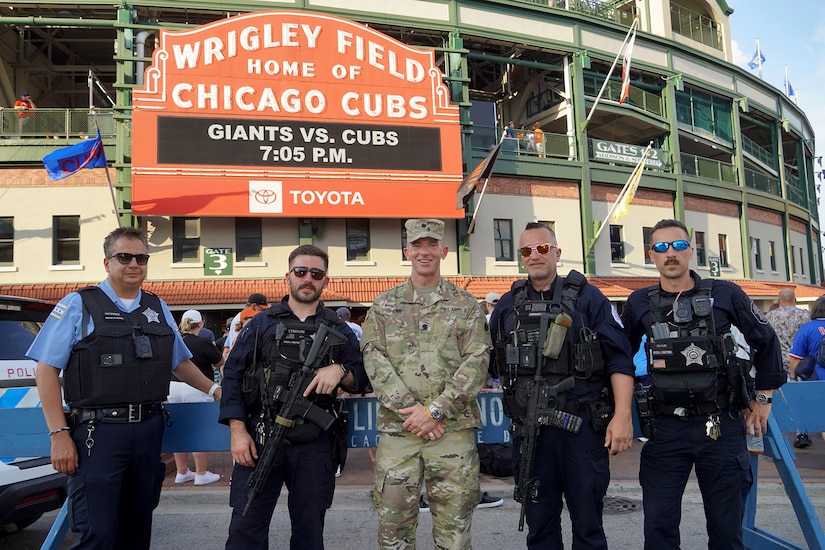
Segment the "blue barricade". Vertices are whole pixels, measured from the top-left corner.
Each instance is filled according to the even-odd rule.
[[[769,421],[769,429],[765,439],[765,454],[773,459],[795,512],[809,549],[825,550],[825,535],[794,464],[795,455],[788,439],[781,434],[800,431],[825,432],[825,409],[821,405],[825,389],[825,381],[787,384],[774,393],[773,413]],[[184,451],[229,451],[229,428],[217,423],[219,407],[217,403],[168,404],[174,424],[164,432],[163,452]],[[0,409],[0,456],[44,456],[50,453],[50,443],[42,413],[38,408]],[[347,403],[350,416],[349,431],[349,447],[376,447],[378,440],[375,423],[378,404],[375,398],[348,398]],[[509,419],[504,415],[500,392],[490,392],[479,395],[479,403],[482,413],[482,428],[476,432],[478,443],[509,442]],[[757,527],[755,521],[757,502],[757,483],[753,484],[744,521],[744,537],[746,548],[756,550],[801,548]],[[64,506],[42,548],[58,548],[68,527]],[[757,482],[759,458],[754,456],[751,463]]]

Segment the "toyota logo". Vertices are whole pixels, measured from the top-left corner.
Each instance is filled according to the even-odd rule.
[[[270,204],[274,203],[277,199],[277,194],[273,190],[269,189],[263,189],[255,192],[254,196],[256,201],[261,204]]]

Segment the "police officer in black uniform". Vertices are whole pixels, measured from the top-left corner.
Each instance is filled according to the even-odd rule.
[[[26,355],[38,362],[36,376],[42,407],[52,441],[51,460],[55,470],[69,475],[69,517],[76,541],[72,548],[95,549],[149,549],[151,539],[152,512],[158,503],[166,466],[160,461],[162,438],[165,422],[161,403],[167,399],[171,369],[177,378],[218,399],[221,390],[195,366],[167,307],[157,296],[140,290],[148,269],[149,254],[146,233],[131,227],[113,230],[104,240],[104,265],[109,277],[98,286],[83,288],[64,297],[56,306]],[[68,415],[64,415],[59,374],[62,368]]]
[[[525,423],[528,415],[527,396],[540,360],[545,388],[566,387],[566,391],[544,390],[553,396],[553,409],[541,411],[548,424],[540,427],[536,454],[531,473],[540,482],[536,503],[526,496],[527,548],[563,548],[561,524],[562,494],[566,499],[572,522],[574,548],[605,549],[607,544],[602,522],[602,502],[609,483],[609,455],[629,449],[632,441],[631,408],[634,369],[631,348],[607,299],[580,274],[573,271],[566,277],[557,276],[556,266],[561,254],[554,232],[544,223],[529,223],[519,239],[519,252],[529,279],[514,283],[513,288],[500,299],[490,319],[491,334],[495,347],[492,374],[503,381],[505,411],[512,420],[516,482],[525,483],[519,479]],[[542,313],[563,326],[561,312],[571,319],[568,329],[549,338],[562,345],[554,351],[557,358],[546,357],[539,348]]]
[[[648,371],[652,377],[648,397],[655,415],[650,436],[641,453],[640,480],[643,491],[645,518],[645,548],[651,550],[680,548],[681,499],[692,467],[694,467],[704,502],[710,548],[743,549],[742,527],[746,498],[753,480],[744,435],[752,429],[757,436],[766,431],[773,390],[785,382],[779,342],[767,319],[738,286],[728,281],[703,279],[688,268],[694,253],[686,226],[678,220],[662,220],[653,227],[650,256],[660,273],[660,284],[634,291],[627,302],[621,318],[632,345],[638,347],[643,334],[647,334]],[[737,359],[730,328],[734,324],[744,335],[753,352],[753,365],[756,369],[755,390],[749,374],[751,361]]]
[[[280,405],[271,401],[274,388],[288,386],[291,375],[303,366],[303,357],[320,325],[324,323],[348,339],[346,344],[333,347],[303,394],[332,413],[338,386],[351,393],[361,393],[367,380],[355,333],[331,310],[324,308],[319,296],[327,283],[328,257],[324,251],[312,245],[301,245],[289,255],[289,270],[285,276],[290,293],[268,310],[256,316],[242,331],[224,367],[223,396],[219,420],[230,427],[232,456],[234,461],[230,501],[233,510],[226,549],[268,548],[268,529],[283,484],[289,489],[288,505],[292,528],[290,548],[294,550],[324,549],[323,534],[325,512],[332,504],[336,466],[336,451],[342,441],[336,441],[336,427],[325,431],[310,422],[294,425],[286,434],[287,443],[278,454],[265,485],[252,502],[247,514],[243,515],[249,493],[247,485]]]

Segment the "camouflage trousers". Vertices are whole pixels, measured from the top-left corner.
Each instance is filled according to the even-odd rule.
[[[419,497],[423,480],[432,516],[434,548],[448,550],[463,550],[471,548],[471,524],[474,510],[479,501],[479,462],[473,429],[448,432],[437,441],[425,440],[409,433],[382,433],[379,441],[374,469],[375,483],[372,495],[379,518],[378,547],[385,550],[414,550],[419,513]]]

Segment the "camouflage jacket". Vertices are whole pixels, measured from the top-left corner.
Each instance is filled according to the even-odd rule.
[[[436,289],[427,297],[416,292],[410,280],[377,296],[364,323],[361,344],[365,367],[380,404],[376,426],[379,432],[401,432],[406,415],[398,414],[398,410],[419,403],[426,406],[433,403],[444,411],[444,423],[449,431],[480,427],[480,413],[476,399],[486,379],[491,343],[485,316],[475,298],[442,278]]]

